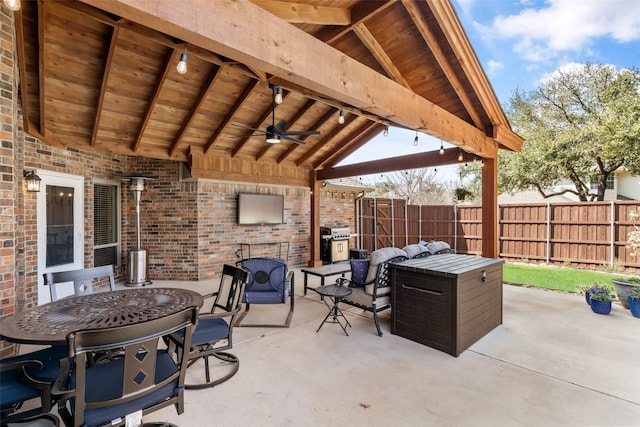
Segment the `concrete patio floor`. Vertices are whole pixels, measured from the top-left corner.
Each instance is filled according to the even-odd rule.
[[[314,291],[302,296],[303,275],[296,270],[295,314],[290,328],[235,328],[233,351],[240,359],[240,370],[232,379],[211,389],[185,391],[185,413],[178,416],[173,405],[146,416],[144,422],[165,421],[181,426],[577,426],[640,426],[640,321],[616,303],[611,314],[606,316],[593,313],[580,295],[505,285],[503,323],[456,358],[390,333],[390,310],[382,315],[383,336],[378,338],[370,314],[351,307],[343,308],[352,326],[347,337],[337,325],[327,324],[316,334],[316,330],[328,310]],[[246,320],[275,316],[284,320],[286,306],[253,306]],[[204,292],[217,286],[217,281],[191,282],[156,282],[152,285],[185,287]],[[188,372],[189,377],[203,375],[200,366],[194,365]],[[310,287],[319,284],[319,278],[309,276]]]

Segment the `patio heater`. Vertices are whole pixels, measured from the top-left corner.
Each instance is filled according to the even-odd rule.
[[[144,286],[152,283],[148,278],[148,264],[147,251],[141,248],[140,223],[140,206],[141,194],[144,189],[145,181],[153,178],[134,176],[124,179],[130,182],[130,190],[134,193],[135,201],[136,223],[136,249],[129,251],[128,264],[128,279],[125,285],[130,287],[135,286]]]

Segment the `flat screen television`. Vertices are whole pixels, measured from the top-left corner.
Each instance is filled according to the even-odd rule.
[[[284,221],[284,195],[279,195],[248,193],[238,193],[238,219],[237,221],[239,225],[267,225],[282,224]]]

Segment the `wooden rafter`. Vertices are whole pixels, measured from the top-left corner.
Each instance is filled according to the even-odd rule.
[[[317,38],[328,44],[332,44],[341,38],[352,30],[352,26],[365,21],[376,15],[395,3],[395,0],[388,0],[383,2],[377,1],[360,1],[351,11],[351,25],[343,27],[326,27],[316,35]]]
[[[324,147],[324,146],[338,135],[339,135],[343,127],[347,127],[353,122],[358,119],[358,116],[351,114],[345,114],[345,122],[343,125],[337,126],[330,132],[324,136],[320,142],[312,147],[302,156],[296,161],[296,166],[300,166],[307,160],[313,156]]]
[[[197,115],[199,113],[206,98],[212,89],[218,77],[223,69],[222,67],[217,67],[214,72],[211,73],[207,81],[200,90],[198,97],[189,112],[171,146],[169,152],[170,157],[174,156],[184,135]]]
[[[155,85],[154,91],[147,104],[147,108],[135,141],[132,148],[133,153],[137,153],[141,145],[141,141],[145,132],[145,130],[151,118],[153,110],[155,106],[168,75],[171,69],[171,65],[176,61],[180,53],[177,49],[173,49],[167,56],[163,65],[162,72]]]
[[[319,6],[300,2],[296,3],[286,2],[274,0],[251,0],[251,2],[259,6],[273,14],[290,23],[303,23],[321,25],[334,25],[341,26],[350,24],[351,20],[350,10],[346,8]]]
[[[45,58],[45,18],[46,10],[45,1],[39,0],[37,5],[38,11],[38,41],[39,49],[38,56],[39,88],[39,97],[40,115],[39,132],[45,139],[47,136],[46,124],[45,105],[46,98],[45,89],[45,76],[46,70],[44,58]]]
[[[427,24],[422,13],[421,13],[414,0],[402,0],[402,3],[425,42],[433,54],[438,63],[443,70],[453,89],[463,104],[466,110],[476,126],[481,129],[483,127],[481,118],[478,112],[474,107],[469,95],[464,90],[462,84],[456,74],[446,56],[443,52],[434,34]]]
[[[364,23],[361,22],[353,26],[353,31],[386,72],[392,79],[406,88],[411,89],[411,87],[397,68],[394,63]]]
[[[337,163],[341,159],[345,157],[350,153],[349,148],[351,144],[355,144],[364,139],[363,144],[378,133],[380,132],[379,125],[376,123],[366,122],[349,134],[346,139],[351,142],[333,150],[321,159],[314,165],[314,169],[316,169]]]
[[[350,144],[346,145],[333,156],[330,161],[327,162],[322,166],[327,167],[333,167],[362,147],[373,138],[381,133],[384,126],[377,123],[369,123],[369,126],[366,131],[355,137],[350,142]]]
[[[237,99],[233,106],[229,110],[227,114],[217,127],[204,149],[205,156],[214,147],[219,137],[230,122],[237,111],[244,104],[255,89],[259,82],[256,80],[251,80]]]
[[[109,77],[112,67],[113,59],[118,41],[119,27],[114,25],[112,28],[111,38],[104,67],[102,82],[100,91],[97,102],[94,122],[90,146],[95,148],[97,136],[99,130],[103,107],[104,100],[109,81]]]

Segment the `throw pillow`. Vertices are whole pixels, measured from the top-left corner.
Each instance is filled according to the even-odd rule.
[[[350,259],[351,271],[351,279],[349,287],[360,287],[364,286],[368,271],[369,267],[369,260]]]

